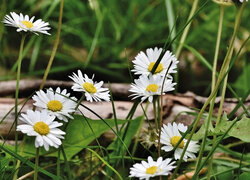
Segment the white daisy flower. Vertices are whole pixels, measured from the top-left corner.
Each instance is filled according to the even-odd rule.
[[[155,63],[159,57],[162,51],[162,48],[159,48],[159,50],[156,46],[154,49],[150,48],[149,47],[146,51],[146,55],[145,53],[141,51],[135,58],[136,59],[132,61],[134,64],[134,69],[131,71],[139,75],[147,75],[151,74],[151,71]],[[154,73],[155,74],[161,74],[163,77],[168,69],[168,74],[174,73],[178,72],[176,70],[178,62],[179,62],[176,58],[170,51],[166,51],[163,57]],[[172,63],[170,67],[170,65],[171,61]]]
[[[135,96],[131,99],[134,99],[140,97],[141,97],[141,102],[148,98],[149,102],[152,102],[154,94],[155,95],[161,95],[161,91],[164,78],[163,76],[158,75],[154,76],[150,75],[150,76],[145,75],[141,75],[139,78],[134,81],[136,82],[131,84],[131,88],[129,91],[133,93],[129,96]],[[164,84],[163,93],[164,95],[164,92],[173,91],[174,89],[174,85],[177,83],[173,83],[172,80],[173,79],[166,79]]]
[[[238,0],[242,3],[246,0]],[[245,1],[248,2],[248,0]]]
[[[187,130],[187,126],[181,123],[177,124],[174,122],[172,126],[169,122],[168,125],[166,125],[164,124],[161,130],[161,135],[160,142],[165,145],[161,149],[167,152],[171,151],[176,145],[181,138],[182,136],[180,133],[180,132],[185,133]],[[193,141],[191,140],[184,155],[183,160],[187,162],[187,158],[191,158],[192,159],[196,158],[195,153],[199,151],[199,148],[198,141]],[[185,139],[184,138],[176,149],[174,153],[175,160],[176,159],[180,159],[183,149],[186,144],[187,140]]]
[[[128,177],[137,177],[140,179],[144,179],[148,180],[150,177],[161,176],[165,176],[169,175],[171,170],[175,168],[176,167],[172,165],[176,162],[175,161],[171,162],[172,159],[168,158],[164,160],[162,159],[164,158],[160,157],[156,160],[158,161],[153,161],[152,157],[150,155],[148,158],[148,162],[142,161],[139,163],[134,164],[133,167],[130,168],[130,176]]]
[[[48,114],[47,110],[37,111],[28,110],[26,115],[25,113],[21,114],[20,120],[26,123],[27,124],[18,125],[17,127],[17,131],[21,131],[23,133],[28,135],[29,136],[36,136],[35,143],[35,147],[37,148],[43,146],[47,152],[49,150],[49,146],[54,146],[52,147],[58,148],[62,143],[60,139],[64,139],[63,135],[65,135],[65,132],[56,127],[59,127],[63,125],[62,123],[58,123],[57,121],[54,121],[55,117]]]
[[[67,118],[73,119],[73,117],[69,114],[75,112],[76,102],[74,101],[78,100],[74,97],[70,97],[70,93],[67,93],[67,90],[65,89],[61,91],[59,87],[58,87],[55,92],[54,92],[52,88],[49,88],[46,93],[42,90],[36,92],[36,95],[35,95],[31,98],[35,101],[34,104],[36,106],[47,110],[50,115],[56,116],[59,120],[64,120],[62,121],[68,122]]]
[[[110,101],[110,97],[108,88],[102,88],[101,86],[103,85],[103,81],[101,81],[98,83],[93,81],[94,75],[93,75],[91,79],[85,74],[84,73],[84,78],[82,73],[79,69],[78,71],[78,75],[74,73],[73,72],[73,76],[68,76],[75,82],[74,84],[72,87],[72,88],[74,91],[83,92],[85,93],[85,98],[86,96],[87,101],[93,102],[93,100],[98,101],[103,101],[101,100]]]
[[[34,22],[33,22],[35,17],[29,18],[29,16],[27,15],[23,16],[23,15],[21,12],[20,15],[19,15],[14,12],[10,12],[11,16],[7,15],[5,15],[4,21],[3,21],[6,26],[10,26],[15,27],[17,28],[17,32],[25,31],[25,32],[29,31],[35,33],[37,36],[39,32],[44,34],[51,35],[46,31],[50,29],[51,29],[48,22],[45,22],[40,19],[39,19]]]

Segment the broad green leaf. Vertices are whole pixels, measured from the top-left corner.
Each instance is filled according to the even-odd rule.
[[[220,174],[216,176],[216,179],[219,180],[233,180],[233,171],[227,171],[226,170],[230,169],[230,167],[227,167],[222,165],[218,165],[217,167],[216,165],[216,169],[217,173],[225,171],[226,171],[225,173]]]
[[[130,122],[126,135],[124,139],[124,142],[128,148],[130,144],[132,139],[135,135],[140,125],[141,119],[142,121],[142,116],[139,116],[141,117],[137,117],[136,119],[130,121]],[[117,142],[115,142],[120,140],[118,138],[117,140],[113,142],[113,143],[109,145],[108,149],[111,150],[117,149]],[[120,142],[119,144],[122,146],[123,146]],[[123,132],[122,135],[124,132],[123,130]]]
[[[239,177],[238,180],[249,180],[250,176],[250,172],[246,172],[242,173]]]
[[[97,138],[105,132],[110,129],[102,120],[97,120],[85,119],[84,117],[77,115],[79,116],[74,116],[75,119],[71,121],[70,122],[67,128],[67,132],[64,144],[66,154],[69,159],[74,155],[80,151],[89,144],[96,138]],[[105,122],[109,124],[111,126],[109,127],[114,127],[115,123],[113,119],[105,119]],[[125,120],[118,120],[118,124],[122,124],[125,123]],[[92,128],[94,132],[95,134],[91,131],[91,128]],[[87,124],[86,120],[89,120]],[[89,127],[88,123],[89,123],[91,127]]]
[[[192,140],[198,140],[202,139],[205,134],[207,121],[208,121],[208,115],[206,119],[198,131],[193,135]],[[207,136],[210,136],[214,134],[212,133],[214,130],[214,129],[211,122],[210,122],[208,130]]]
[[[228,121],[228,119],[226,113],[224,113],[221,119],[219,124],[215,127],[214,132],[216,135],[222,134],[227,131],[227,130],[231,125],[233,122],[234,121]],[[232,130],[234,128],[233,126]]]
[[[229,135],[233,137],[238,138],[243,141],[246,142],[250,142],[250,118],[248,118],[244,116],[242,119],[237,122],[236,123],[233,127],[229,132]]]
[[[104,120],[109,126],[105,124],[102,120],[94,120],[78,115],[74,115],[74,120],[70,120],[66,130],[66,135],[64,140],[63,141],[64,148],[67,158],[69,159],[80,151],[87,146],[94,140],[107,131],[110,130],[110,127],[114,127],[115,123],[113,119],[106,119]],[[34,157],[36,151],[34,143],[34,137],[27,137],[23,152],[23,156]],[[40,155],[44,155],[48,156],[57,157],[57,149],[50,147],[50,149],[48,152],[43,149],[45,148],[40,148]],[[118,120],[117,124],[122,124],[126,122],[125,120]],[[11,150],[14,150],[14,146],[12,146]],[[93,129],[94,133],[92,132],[91,127]],[[20,145],[19,147],[19,152],[20,150]],[[89,127],[90,124],[91,128]],[[62,155],[61,158],[63,158]]]
[[[234,87],[236,91],[239,96],[244,96],[245,93],[250,89],[250,85],[249,81],[250,77],[250,64],[243,66],[243,70],[241,74],[237,79],[233,85],[233,87]]]

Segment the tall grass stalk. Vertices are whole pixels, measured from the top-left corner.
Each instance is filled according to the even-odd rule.
[[[21,42],[20,45],[19,56],[17,61],[18,61],[17,75],[16,82],[15,99],[15,119],[14,123],[15,137],[15,153],[17,153],[18,145],[18,134],[17,130],[18,118],[18,103],[19,89],[19,85],[21,70],[21,66],[23,57],[22,52],[23,54],[23,49],[26,36],[26,34],[22,34]],[[16,168],[18,164],[18,160],[15,159],[14,161],[14,165]],[[17,175],[18,171],[16,171],[13,177],[13,178],[17,178]]]
[[[217,116],[216,122],[216,126],[219,124],[221,117],[224,100],[225,99],[225,95],[227,84],[228,74],[227,74],[224,80],[222,90],[221,99],[219,109]],[[231,41],[231,45],[232,47],[233,46],[240,23],[242,14],[245,4],[244,2],[239,12],[237,7],[237,14],[235,22],[234,33]],[[210,175],[212,168],[213,160],[213,156],[212,155],[209,161],[209,165],[207,179],[211,178],[210,177]],[[219,28],[218,32],[220,29],[220,24],[222,24],[223,19],[222,15],[223,17],[224,11],[224,7],[225,6],[221,5],[220,15],[220,21]],[[231,59],[232,57],[233,52],[233,48],[231,47],[230,48],[228,51],[228,59]],[[214,148],[216,141],[216,135],[214,135],[213,138],[213,145],[212,145]],[[226,67],[224,67],[228,70],[229,69],[229,65]],[[214,72],[213,73],[214,75]]]
[[[184,146],[182,154],[179,161],[178,160],[177,168],[176,168],[172,177],[172,179],[174,179],[178,170],[179,169],[185,153],[193,135],[204,112],[206,107],[209,105],[212,99],[216,94],[221,83],[225,77],[228,72],[228,69],[231,59],[233,47],[237,32],[238,32],[239,27],[242,14],[246,3],[244,2],[241,6],[237,13],[235,21],[234,31],[232,37],[229,48],[228,50],[219,74],[217,82],[216,82],[214,90],[211,92],[207,100],[200,111],[196,119],[195,118],[195,122],[190,134],[189,138],[188,138],[185,146]]]
[[[181,37],[180,42],[178,46],[175,55],[176,53],[176,58],[178,59],[180,55],[180,53],[183,47],[183,45],[185,41],[191,25],[191,21],[185,28]],[[191,20],[191,17],[192,19],[194,15],[198,5],[198,1],[200,0],[194,0],[194,2],[193,2],[191,10],[187,21]]]
[[[220,12],[218,29],[217,36],[215,52],[213,64],[212,78],[211,91],[212,92],[215,88],[216,80],[216,76],[217,70],[216,72],[217,66],[218,56],[220,47],[220,43],[221,39],[222,29],[224,13],[224,8],[225,8],[223,4],[220,4]],[[205,145],[205,141],[207,137],[208,128],[211,123],[211,121],[214,105],[216,96],[213,97],[215,98],[213,98],[209,108],[209,115],[207,121],[206,134],[204,137],[202,142],[203,144],[201,148],[202,151],[199,152],[199,157],[196,166],[196,168],[198,168],[200,164],[202,156],[203,156],[203,152]],[[213,156],[211,156],[210,160],[209,158],[209,163],[207,175],[207,179],[210,179],[210,175],[212,168],[213,160]],[[213,141],[213,146],[215,143],[215,141]],[[213,138],[216,139],[216,137]]]
[[[59,44],[60,35],[61,31],[62,20],[63,14],[63,10],[64,0],[61,0],[60,4],[60,8],[58,24],[56,40],[55,41],[51,55],[47,66],[43,77],[42,82],[40,86],[40,89],[43,89],[45,83],[48,75],[50,71],[54,58],[56,54],[57,49]]]

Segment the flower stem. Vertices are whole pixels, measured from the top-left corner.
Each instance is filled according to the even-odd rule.
[[[225,8],[223,4],[221,4],[220,7],[220,13],[218,29],[217,36],[216,46],[214,58],[213,64],[212,79],[211,92],[215,89],[216,79],[216,73],[218,57],[220,46],[221,37],[222,29],[224,14],[224,8]],[[214,96],[211,103],[209,108],[209,112],[208,121],[210,121],[208,125],[210,124],[213,111],[215,100],[216,96]],[[209,165],[207,175],[207,179],[210,179],[210,175],[212,168],[213,161],[213,157],[212,155],[209,161]],[[198,163],[196,164],[196,168],[198,168],[200,164],[202,156],[203,156],[203,152],[201,153],[200,151]],[[205,142],[206,137],[202,139]],[[209,129],[206,129],[206,135],[208,130]],[[212,143],[215,144],[215,141]],[[204,149],[204,147],[200,148],[203,149]],[[205,147],[205,144],[204,145]]]
[[[236,17],[234,31],[230,45],[228,51],[224,60],[223,63],[222,67],[219,74],[218,79],[215,85],[214,89],[210,94],[207,100],[200,111],[195,121],[189,137],[187,140],[185,147],[184,146],[183,151],[179,161],[178,162],[177,167],[174,172],[172,178],[173,179],[174,179],[179,168],[183,159],[185,153],[189,144],[194,133],[197,128],[199,122],[204,112],[206,107],[210,104],[210,102],[214,96],[215,96],[222,81],[225,77],[229,66],[232,54],[233,47],[237,32],[238,32],[239,27],[242,14],[244,8],[246,3],[243,3],[241,6],[240,10],[238,12]]]
[[[19,88],[19,84],[21,71],[22,57],[23,59],[22,55],[23,51],[24,43],[26,37],[26,33],[25,35],[22,35],[21,43],[20,45],[19,56],[17,62],[18,60],[17,76],[16,82],[15,99],[15,151],[17,154],[17,148],[18,134],[16,130],[17,129],[18,109],[18,102]],[[15,163],[16,165],[16,162]]]
[[[155,127],[158,131],[159,127],[158,120],[157,111],[157,107],[156,103],[157,99],[155,98],[153,99],[153,103],[154,117],[155,123]]]
[[[57,50],[59,42],[61,29],[62,21],[63,12],[63,8],[64,0],[61,0],[60,5],[59,19],[58,22],[57,34],[55,42],[53,48],[49,61],[44,74],[41,85],[40,86],[40,90],[43,89],[44,86],[51,67]]]
[[[57,162],[57,177],[60,177],[60,151],[61,151],[59,147],[58,151]]]
[[[35,163],[34,176],[34,180],[37,180],[38,171],[39,157],[39,148],[40,147],[36,148],[36,154]]]

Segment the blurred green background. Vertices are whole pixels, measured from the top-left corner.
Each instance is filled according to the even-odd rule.
[[[93,0],[89,1],[85,0],[65,0],[64,4],[63,21],[60,42],[48,79],[69,80],[68,76],[78,69],[82,70],[90,76],[94,73],[97,80],[102,80],[111,82],[130,83],[131,79],[129,73],[129,68],[132,68],[132,61],[138,52],[151,47],[162,47],[168,37],[171,27],[169,27],[169,19],[176,21],[175,31],[178,32],[186,22],[193,3],[193,0],[178,1],[172,0],[172,8],[167,5],[169,0]],[[49,32],[52,36],[42,35],[32,35],[27,38],[25,44],[25,56],[22,67],[22,78],[42,78],[45,69],[52,51],[53,45],[56,37],[60,0],[1,0],[0,7],[0,18],[2,22],[5,15],[11,12],[21,13],[36,17],[35,19],[42,19],[49,22],[52,28]],[[219,15],[219,6],[210,0],[194,20],[186,40],[186,44],[195,49],[211,64],[213,60],[216,40]],[[195,55],[184,47],[180,56],[178,87],[178,92],[185,92],[188,90],[204,96],[209,95],[211,80],[211,71],[206,68]],[[21,36],[14,27],[6,27],[0,22],[0,81],[15,79],[16,64]],[[249,56],[250,58],[250,45],[249,41],[242,51],[233,68],[229,75],[229,81],[239,96],[243,96],[249,89],[250,69]],[[236,9],[233,5],[225,8],[221,46],[219,54],[219,68],[224,59],[233,29]],[[250,34],[250,3],[247,3],[243,16],[240,30],[234,48],[236,53]],[[170,50],[175,52],[180,38],[179,36],[173,45],[170,46]],[[206,1],[199,1],[199,8],[204,2]],[[168,14],[169,10],[168,8],[174,12]],[[232,96],[229,92],[228,96]]]

